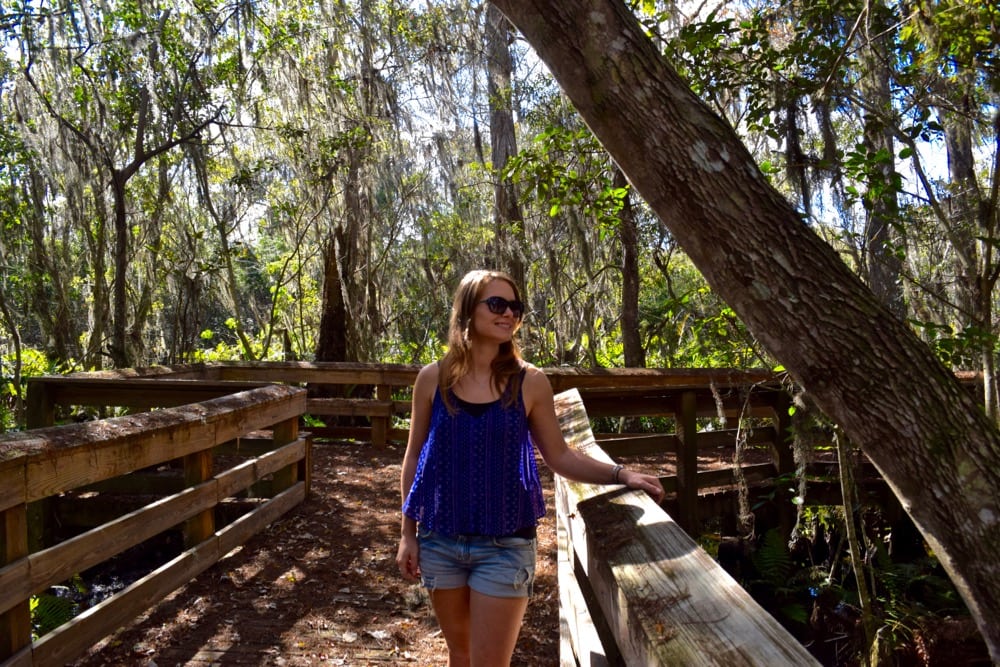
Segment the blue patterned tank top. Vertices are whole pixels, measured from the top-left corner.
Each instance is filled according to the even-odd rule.
[[[429,433],[421,451],[413,483],[403,506],[403,513],[428,529],[447,535],[509,535],[526,528],[534,527],[546,511],[534,454],[534,446],[530,438],[522,395],[509,407],[505,408],[501,399],[489,404],[477,415],[461,407],[453,414],[449,414],[438,388],[434,395]],[[452,394],[455,403],[461,405],[460,401]]]

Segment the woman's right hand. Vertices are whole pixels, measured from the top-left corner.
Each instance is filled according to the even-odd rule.
[[[401,537],[396,559],[396,563],[403,578],[412,581],[418,580],[420,576],[419,559],[419,545],[415,535],[405,535]]]

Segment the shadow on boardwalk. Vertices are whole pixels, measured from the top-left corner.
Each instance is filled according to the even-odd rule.
[[[445,665],[446,647],[421,589],[399,578],[394,562],[399,532],[399,477],[403,446],[397,445],[378,450],[367,444],[315,443],[311,498],[128,626],[98,644],[73,666],[276,665],[284,666],[398,664]],[[540,526],[537,583],[513,664],[533,667],[558,664],[559,633],[555,543],[550,474],[541,466],[550,511]]]

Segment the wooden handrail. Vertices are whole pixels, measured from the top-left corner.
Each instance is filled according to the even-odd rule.
[[[305,498],[310,484],[310,434],[299,434],[299,420],[306,406],[306,391],[295,387],[269,385],[211,398],[202,402],[98,421],[42,428],[0,437],[0,516],[4,530],[0,553],[0,660],[4,666],[63,664],[195,576]],[[33,643],[28,599],[173,527],[185,521],[185,551],[150,574]],[[131,478],[152,467],[183,460],[178,490],[66,540],[46,542],[46,504],[62,494],[112,481],[126,474]],[[215,508],[224,501],[257,486],[267,478],[270,496],[256,496],[265,501],[220,530],[215,524]],[[251,436],[258,451],[265,436],[270,443],[260,455],[252,455],[228,470],[213,472],[212,452],[245,436]],[[177,380],[166,380],[173,388],[157,394],[171,405]],[[72,395],[82,384],[70,381],[58,389]],[[40,522],[32,521],[31,508],[41,507]],[[153,408],[149,392],[144,392],[142,404]],[[188,396],[204,397],[197,388]]]
[[[816,659],[679,527],[647,494],[628,489],[571,482],[556,475],[556,502],[562,625],[569,637],[560,644],[574,655],[561,655],[561,664],[692,665],[742,665],[767,667],[819,665]],[[556,406],[564,436],[571,445],[600,460],[614,462],[595,441],[582,398],[575,389],[557,395]],[[597,608],[587,607],[587,597],[597,600]],[[608,628],[610,636],[602,637],[597,628]]]

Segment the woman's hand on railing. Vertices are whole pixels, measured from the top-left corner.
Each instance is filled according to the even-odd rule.
[[[646,491],[658,504],[662,502],[665,495],[663,487],[658,478],[652,475],[626,469],[622,469],[618,474],[618,481],[628,487],[633,489]]]

